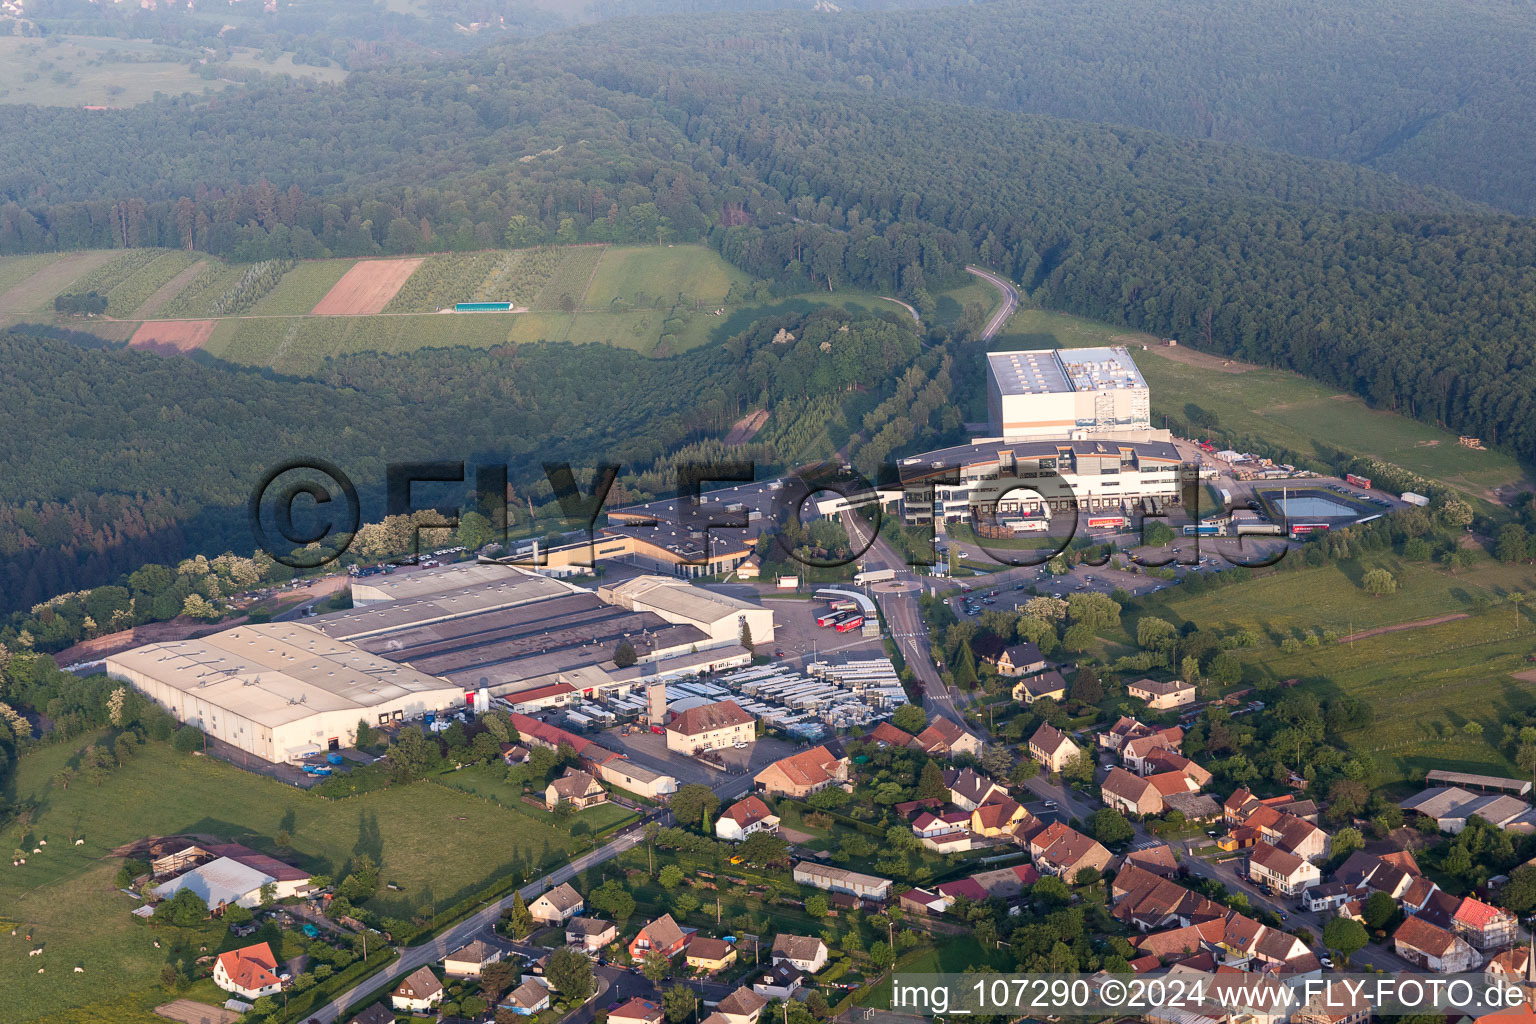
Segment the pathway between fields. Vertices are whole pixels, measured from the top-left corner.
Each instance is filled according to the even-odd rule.
[[[1339,643],[1347,643],[1379,635],[1431,626],[1462,619],[1468,618],[1470,613],[1454,613],[1434,617],[1370,629],[1353,633],[1340,638]]]

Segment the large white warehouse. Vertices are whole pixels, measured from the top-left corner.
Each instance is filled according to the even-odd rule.
[[[998,438],[1051,438],[1080,439],[1108,433],[1150,429],[1150,402],[1148,386],[1125,347],[1105,347],[1064,350],[1047,349],[989,353],[988,360],[988,390],[989,430]]]

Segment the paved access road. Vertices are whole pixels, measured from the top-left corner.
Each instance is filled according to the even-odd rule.
[[[880,607],[892,636],[924,689],[923,706],[931,714],[938,714],[968,728],[945,685],[935,664],[926,627],[922,621],[918,598],[921,587],[909,587],[899,592],[874,591],[872,595]],[[917,582],[911,569],[885,539],[877,535],[870,541],[871,526],[851,510],[841,513],[844,527],[855,550],[869,546],[860,560],[866,570],[895,569],[902,582]]]
[[[379,988],[400,978],[421,966],[441,960],[448,953],[459,948],[495,924],[503,911],[512,905],[514,895],[510,894],[496,902],[487,905],[440,935],[415,946],[402,949],[399,958],[382,971],[373,975],[314,1012],[309,1019],[328,1024],[338,1020],[345,1009]],[[643,842],[644,826],[642,822],[621,833],[605,845],[575,859],[518,890],[526,900],[531,900],[556,885],[570,880],[583,871],[605,862]]]
[[[998,333],[1020,304],[1020,296],[1015,286],[1007,280],[993,273],[974,266],[966,266],[966,271],[985,280],[997,288],[1002,294],[1003,302],[983,328],[980,335],[983,341],[990,340]]]

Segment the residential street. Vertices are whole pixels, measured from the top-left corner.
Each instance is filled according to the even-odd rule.
[[[514,897],[510,894],[488,905],[432,940],[402,950],[399,958],[388,967],[316,1010],[309,1018],[325,1024],[338,1020],[344,1011],[367,994],[385,986],[425,964],[433,963],[472,940],[476,935],[491,930],[504,910],[511,907]],[[583,855],[519,889],[525,900],[531,900],[556,885],[569,880],[591,867],[605,862],[640,843],[644,833],[644,821],[615,837],[606,845]]]

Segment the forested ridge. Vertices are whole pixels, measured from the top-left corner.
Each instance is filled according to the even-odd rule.
[[[239,259],[385,254],[561,241],[704,241],[780,294],[846,284],[906,298],[922,310],[974,260],[1010,274],[1037,303],[1183,339],[1186,344],[1295,370],[1536,458],[1530,323],[1536,310],[1536,222],[1350,164],[1001,109],[1017,104],[968,92],[990,67],[944,41],[963,37],[983,55],[1032,4],[990,4],[954,11],[818,18],[779,14],[749,21],[641,19],[496,48],[455,60],[356,73],[340,88],[270,82],[205,103],[182,99],[108,113],[0,108],[0,125],[19,157],[0,168],[0,252],[129,245],[187,246]],[[455,418],[473,401],[505,404],[511,386],[529,452],[584,451],[603,441],[655,461],[678,444],[709,439],[747,393],[727,369],[747,355],[727,349],[699,356],[699,374],[725,390],[719,401],[657,379],[648,404],[596,406],[551,383],[561,373],[603,382],[613,370],[647,381],[654,365],[632,354],[552,348],[521,363],[515,384],[493,354],[454,352],[336,360],[308,408],[279,395],[267,413],[290,452],[351,403],[348,387],[368,396],[359,423],[407,406],[423,438],[465,437]],[[195,389],[137,361],[120,373],[156,405],[114,405],[134,420],[169,423],[163,457],[135,454],[107,468],[15,449],[28,430],[96,437],[67,407],[94,402],[79,377],[39,372],[16,398],[29,406],[0,453],[18,467],[6,499],[62,502],[23,536],[70,538],[60,575],[90,559],[68,517],[111,522],[100,495],[131,495],[146,537],[227,500],[251,453],[222,434],[204,405],[178,429],[177,394],[214,401],[233,386],[210,377]],[[381,461],[380,433],[337,422],[345,453]],[[923,60],[882,50],[926,29],[935,41]],[[262,378],[238,378],[262,409]],[[890,74],[862,82],[858,68],[879,65]],[[194,545],[219,532],[198,523]],[[217,486],[187,478],[199,466]]]
[[[106,583],[146,561],[174,562],[191,553],[250,552],[253,545],[244,505],[264,470],[296,457],[318,456],[339,465],[359,486],[366,523],[382,519],[384,468],[391,463],[465,460],[470,466],[462,491],[471,487],[478,462],[504,463],[520,501],[550,499],[543,463],[565,461],[584,468],[603,460],[624,466],[627,478],[612,502],[649,499],[648,485],[672,487],[676,475],[644,472],[687,444],[719,436],[748,408],[784,409],[778,425],[751,452],[767,466],[802,455],[788,441],[805,402],[826,400],[808,420],[821,429],[846,406],[853,421],[891,392],[919,356],[918,336],[897,317],[829,310],[768,318],[716,348],[663,360],[604,346],[537,344],[491,350],[436,349],[406,355],[360,354],[333,359],[320,380],[300,380],[125,349],[82,349],[67,341],[16,332],[0,333],[0,464],[0,590],[5,609],[24,608],[64,591]],[[772,342],[781,327],[798,336],[794,344]],[[937,365],[938,351],[922,357]]]

